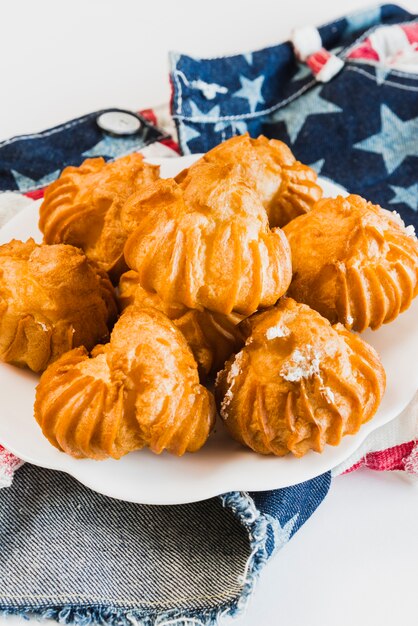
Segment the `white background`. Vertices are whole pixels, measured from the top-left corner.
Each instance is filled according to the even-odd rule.
[[[21,133],[35,132],[88,112],[110,106],[137,109],[165,102],[169,99],[167,54],[170,49],[203,56],[251,50],[287,39],[293,26],[324,23],[349,11],[368,6],[364,0],[219,0],[156,0],[145,2],[138,0],[74,0],[63,2],[56,0],[2,0],[0,7],[0,140]],[[328,497],[317,512],[264,571],[256,593],[245,616],[234,621],[238,626],[351,626],[355,624],[373,626],[416,623],[418,543],[418,486],[398,476],[362,471],[335,479]],[[402,6],[418,13],[418,0],[403,0]],[[26,621],[8,618],[10,626]],[[0,618],[0,626],[7,620]]]

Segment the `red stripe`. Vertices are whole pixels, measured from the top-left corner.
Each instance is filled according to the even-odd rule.
[[[400,26],[405,33],[407,37],[410,44],[413,44],[418,43],[418,24],[414,24],[410,25]]]
[[[166,139],[161,140],[161,142],[160,143],[168,147],[177,153],[180,154],[180,149],[178,144],[179,143],[175,142],[171,137]]]
[[[385,471],[404,470],[406,460],[411,453],[415,445],[415,441],[411,441],[384,450],[370,453],[343,473],[349,473],[364,466],[375,471]]]
[[[158,126],[158,122],[157,117],[153,109],[145,109],[138,112],[149,121],[149,122],[155,126]],[[174,141],[172,137],[162,140],[158,142],[168,147],[179,154],[180,154],[180,149],[178,143]]]
[[[321,49],[313,54],[308,58],[306,62],[315,76],[319,72],[326,64],[332,55],[327,51],[325,49]]]
[[[157,118],[153,109],[149,108],[148,109],[144,109],[139,111],[140,115],[141,115],[154,126],[157,126]]]
[[[361,58],[371,60],[379,61],[379,56],[372,46],[369,38],[366,38],[363,43],[353,50],[348,56],[348,58]]]
[[[44,195],[44,191],[46,187],[32,191],[29,191],[23,194],[24,195],[34,200],[36,200],[42,198]]]

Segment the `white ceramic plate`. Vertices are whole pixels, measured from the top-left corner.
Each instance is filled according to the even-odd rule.
[[[322,455],[311,452],[299,460],[289,455],[283,458],[265,457],[245,449],[228,437],[220,423],[201,451],[178,458],[165,453],[158,457],[146,450],[130,454],[118,461],[110,460],[98,462],[90,460],[76,460],[52,447],[44,437],[33,417],[33,403],[38,377],[33,373],[0,363],[0,442],[19,457],[33,464],[66,472],[97,492],[126,501],[151,504],[177,504],[201,500],[233,490],[257,491],[289,486],[312,478],[334,467],[345,460],[357,449],[368,434],[396,417],[412,399],[418,387],[417,355],[418,351],[418,298],[411,308],[392,323],[374,332],[368,331],[362,336],[379,351],[387,374],[387,389],[380,408],[371,422],[365,424],[357,435],[345,437],[337,448],[328,446]],[[37,226],[39,201],[23,210],[0,231],[0,243],[5,243],[14,237],[24,240],[31,236],[40,242],[41,238]],[[175,175],[194,160],[195,156],[151,161],[162,165],[161,175],[166,177]],[[326,195],[334,196],[346,192],[331,183],[321,180]]]

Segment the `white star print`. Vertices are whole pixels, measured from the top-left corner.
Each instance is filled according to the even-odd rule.
[[[242,55],[245,59],[248,64],[251,65],[252,65],[253,59],[253,53],[251,52],[247,53],[243,53]]]
[[[297,72],[295,73],[291,79],[291,82],[296,82],[301,80],[309,76],[313,77],[312,71],[311,70],[308,65],[299,62]]]
[[[314,169],[317,173],[318,174],[320,174],[324,165],[325,161],[325,159],[323,158],[309,165],[310,168]]]
[[[383,64],[376,64],[375,69],[375,73],[376,83],[379,85],[383,84],[386,78],[390,72],[391,68]]]
[[[263,515],[268,521],[273,532],[274,542],[274,550],[272,554],[274,554],[286,544],[289,540],[295,525],[299,516],[299,513],[297,513],[282,527],[278,519],[268,514]]]
[[[219,117],[220,113],[220,106],[216,104],[213,108],[206,112],[201,111],[196,104],[192,101],[190,101],[191,114],[191,118],[200,118],[196,121],[209,121],[213,120],[214,121]]]
[[[393,185],[389,185],[395,195],[389,202],[391,204],[395,204],[404,203],[409,207],[416,212],[418,211],[418,183],[413,183],[410,187],[406,187],[406,188]]]
[[[182,145],[184,154],[189,154],[191,153],[187,143],[200,136],[201,133],[192,127],[185,124],[181,122],[179,129],[180,134],[182,141]]]
[[[60,173],[59,169],[52,172],[37,180],[23,175],[17,171],[12,169],[11,171],[13,175],[19,190],[24,193],[30,190],[38,189],[44,187],[52,182],[57,179]]]
[[[282,120],[285,124],[291,143],[295,142],[308,116],[331,113],[341,113],[342,109],[338,106],[324,99],[320,95],[321,87],[316,87],[304,94],[303,102],[295,100],[285,108],[280,109],[271,116],[270,123],[274,123]]]
[[[207,112],[202,112],[196,104],[192,101],[190,102],[191,112],[191,118],[195,118],[198,120],[206,122],[215,121],[214,127],[215,132],[221,132],[231,127],[232,135],[247,133],[247,126],[245,122],[237,120],[222,120],[216,121],[219,117],[221,112],[219,105],[216,105]],[[190,128],[191,131],[196,132],[195,130]],[[194,138],[200,135],[199,134],[192,137]]]
[[[143,147],[146,142],[144,132],[141,136],[137,135],[133,137],[114,137],[107,135],[92,148],[82,153],[86,157],[92,157],[105,156],[111,158],[119,157],[130,153]]]
[[[206,112],[202,112],[198,107],[195,102],[191,101],[190,103],[191,111],[191,118],[197,118],[196,121],[204,121],[202,122],[211,121],[216,121],[214,128],[215,132],[219,132],[225,129],[229,126],[229,122],[221,120],[216,122],[220,115],[220,106],[216,104],[213,108]],[[198,135],[194,135],[193,139],[200,135],[199,132]],[[194,130],[196,132],[195,130],[190,128],[190,130]]]
[[[239,134],[244,134],[248,131],[247,124],[243,121],[239,121],[235,120],[231,122],[231,125],[232,131],[234,135]]]
[[[395,171],[407,156],[411,156],[418,157],[418,117],[404,121],[391,111],[389,107],[383,104],[381,107],[381,131],[357,143],[353,147],[357,149],[382,155],[387,172],[390,174]]]
[[[234,93],[233,97],[245,98],[248,102],[251,113],[254,113],[258,103],[264,103],[265,101],[261,93],[262,86],[265,78],[264,76],[260,76],[253,80],[251,80],[241,75],[240,77],[241,89]]]

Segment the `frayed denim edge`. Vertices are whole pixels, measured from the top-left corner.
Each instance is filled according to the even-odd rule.
[[[46,608],[20,607],[12,607],[0,609],[0,616],[15,615],[28,619],[32,617],[54,620],[61,624],[73,624],[77,626],[92,626],[96,624],[103,626],[215,626],[219,623],[219,619],[225,616],[234,617],[242,613],[245,609],[251,596],[259,574],[269,557],[267,550],[268,529],[271,524],[269,520],[261,515],[248,493],[244,492],[231,492],[220,497],[223,506],[230,509],[236,516],[246,529],[249,535],[251,553],[247,561],[244,571],[239,580],[243,584],[239,595],[233,600],[209,610],[202,610],[194,609],[190,611],[168,610],[161,613],[150,613],[145,610],[133,610],[116,607],[93,606],[86,608],[67,604],[63,606]]]

